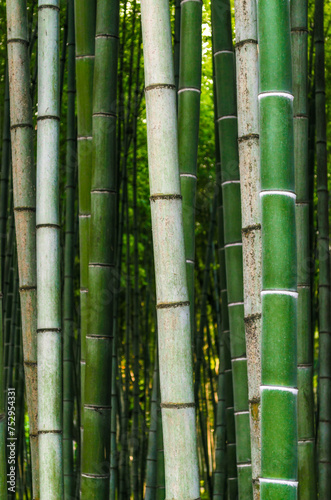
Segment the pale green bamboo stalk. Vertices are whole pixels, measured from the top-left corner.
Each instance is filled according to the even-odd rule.
[[[261,500],[276,498],[287,500],[297,499],[297,304],[297,270],[296,247],[294,156],[293,129],[293,108],[290,25],[290,4],[285,0],[276,3],[271,0],[258,0],[259,79],[260,146],[262,235],[262,328],[261,351],[261,467],[260,490]]]
[[[314,500],[316,495],[315,448],[313,374],[313,344],[311,332],[311,306],[310,267],[308,263],[310,258],[309,195],[308,146],[308,131],[309,127],[307,94],[308,88],[308,32],[307,28],[308,2],[304,1],[292,0],[291,5],[291,33],[292,55],[294,132],[294,160],[295,168],[296,214],[297,242],[298,302],[298,349],[297,353],[298,399],[298,473],[299,487],[298,496],[300,500]]]
[[[189,500],[197,499],[200,495],[196,436],[190,328],[190,313],[186,277],[184,240],[178,162],[178,152],[176,114],[176,92],[173,67],[169,6],[167,0],[142,0],[141,7],[144,52],[145,86],[151,203],[156,285],[161,402],[164,443],[166,496],[170,498],[185,498]]]
[[[64,252],[64,281],[63,304],[63,419],[63,446],[64,468],[64,487],[65,499],[71,500],[74,496],[75,486],[73,447],[74,394],[74,374],[75,370],[74,361],[74,273],[75,208],[76,155],[77,144],[76,139],[75,106],[75,47],[74,0],[68,0],[67,5],[68,29],[67,39],[68,61],[67,84],[67,131],[66,154],[66,183],[65,187],[66,199],[65,233]]]
[[[202,14],[202,2],[195,0],[183,0],[180,5],[181,12],[180,17],[180,59],[178,93],[178,144],[179,166],[181,185],[181,192],[183,200],[183,222],[187,278],[191,318],[192,342],[193,344],[194,304],[194,271],[195,249],[195,201],[197,178],[197,164],[201,84],[201,54],[202,36],[201,32]]]
[[[330,351],[331,333],[330,262],[329,237],[329,204],[327,154],[327,140],[325,82],[324,7],[324,0],[316,0],[315,5],[314,28],[315,62],[315,111],[316,145],[317,197],[317,223],[318,227],[317,242],[319,266],[319,280],[318,284],[319,306],[318,318],[319,334],[319,385],[318,390],[319,394],[318,401],[319,406],[318,419],[317,448],[317,461],[318,489],[319,497],[327,500],[331,499],[331,448],[329,444],[329,438],[331,430],[331,411],[329,395],[331,390],[331,365],[329,355]]]
[[[7,20],[10,105],[14,206],[17,246],[17,254],[19,270],[19,287],[21,299],[24,364],[29,418],[32,461],[33,491],[34,499],[39,497],[39,476],[37,420],[37,334],[36,259],[36,240],[35,236],[36,214],[34,148],[34,136],[32,118],[32,105],[30,97],[30,76],[28,44],[28,25],[26,5],[26,0],[9,0],[6,5],[7,9]]]
[[[248,391],[250,418],[251,450],[253,493],[255,500],[259,499],[259,480],[261,469],[260,404],[261,366],[260,344],[261,336],[261,280],[262,270],[261,217],[259,197],[260,185],[259,150],[258,80],[257,18],[256,0],[248,0],[244,2],[236,0],[235,5],[236,37],[236,70],[238,114],[238,140],[241,198],[243,257],[244,307],[244,313],[248,377]]]
[[[45,1],[39,0],[38,25],[39,29],[38,40],[38,120],[37,143],[37,211],[36,216],[37,238],[37,259],[38,355],[38,410],[40,493],[40,500],[64,500],[63,473],[62,430],[62,346],[61,323],[60,250],[59,191],[59,45],[59,0]]]

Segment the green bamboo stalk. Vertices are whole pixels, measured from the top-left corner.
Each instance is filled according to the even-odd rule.
[[[261,189],[262,235],[262,331],[261,354],[261,469],[260,490],[261,500],[276,498],[288,500],[297,498],[297,357],[297,284],[294,159],[292,73],[291,60],[290,15],[289,3],[285,1],[278,3],[267,0],[258,1],[258,27],[260,84],[259,93]]]
[[[317,469],[318,475],[318,486],[319,498],[331,499],[331,448],[328,443],[328,437],[331,431],[331,413],[329,396],[331,389],[331,366],[329,360],[331,333],[330,272],[329,235],[328,194],[326,116],[325,79],[324,18],[324,0],[316,0],[315,5],[314,32],[315,58],[315,109],[316,143],[317,187],[317,219],[318,229],[317,242],[319,265],[319,280],[318,284],[319,306],[318,324],[319,328],[319,400],[317,455],[318,465]]]
[[[83,432],[84,424],[83,420],[84,410],[85,377],[86,357],[85,339],[88,332],[88,284],[89,242],[91,207],[91,195],[92,149],[92,106],[93,84],[95,40],[96,6],[96,0],[75,0],[75,31],[76,53],[77,111],[77,143],[78,165],[79,230],[80,276],[80,330],[81,352],[81,406],[80,410],[81,418],[81,445],[83,445]]]
[[[195,201],[197,177],[197,162],[199,127],[201,80],[201,54],[202,36],[201,32],[202,14],[202,2],[194,0],[181,1],[180,28],[180,61],[178,91],[178,144],[179,166],[181,185],[181,192],[183,200],[183,220],[186,266],[191,318],[192,342],[193,342],[194,308],[194,271],[195,249]]]
[[[261,330],[261,285],[262,263],[261,228],[261,218],[259,197],[260,185],[259,150],[258,83],[257,17],[257,9],[255,0],[243,2],[236,0],[235,5],[236,35],[236,64],[238,115],[238,143],[242,206],[241,204],[243,256],[244,303],[246,348],[247,352],[248,388],[251,441],[253,494],[255,499],[259,499],[259,479],[261,471],[260,413],[261,357],[260,352]]]
[[[313,343],[311,335],[311,301],[310,270],[308,263],[310,258],[309,207],[308,141],[308,130],[309,126],[308,113],[308,101],[307,97],[308,85],[307,71],[308,67],[308,32],[307,28],[308,2],[301,2],[294,0],[291,4],[291,35],[292,55],[294,131],[294,153],[296,204],[297,257],[298,315],[297,347],[298,407],[298,473],[299,487],[298,496],[300,500],[316,499],[315,455],[314,405],[313,384]]]
[[[97,9],[95,47],[95,60],[93,90],[93,151],[91,193],[91,213],[89,263],[89,274],[88,278],[90,307],[89,330],[86,340],[86,362],[84,408],[84,437],[82,461],[82,478],[81,493],[82,499],[99,498],[109,499],[110,428],[111,404],[111,372],[113,325],[113,300],[110,285],[115,262],[116,234],[114,230],[116,218],[117,194],[116,169],[116,102],[119,8],[119,1],[97,0]],[[109,383],[104,384],[105,378]]]
[[[175,0],[175,15],[174,38],[174,73],[176,89],[178,91],[179,86],[180,56],[180,40],[181,18],[181,0]],[[177,95],[177,105],[178,103],[178,93]]]
[[[63,304],[63,335],[64,339],[63,346],[63,444],[64,466],[64,489],[65,499],[74,498],[75,487],[73,447],[74,394],[74,375],[75,371],[74,360],[74,253],[75,227],[75,209],[76,149],[75,98],[75,49],[74,0],[68,0],[67,4],[68,26],[67,40],[68,50],[67,95],[67,131],[66,154],[66,183],[65,187],[66,199],[65,233],[64,252],[64,281]]]
[[[5,81],[5,92],[3,116],[2,146],[1,165],[0,197],[0,239],[1,265],[3,269],[5,260],[6,232],[8,197],[8,184],[9,176],[10,154],[10,120],[9,97],[9,89],[8,66],[6,66]]]
[[[33,491],[34,498],[39,498],[39,476],[37,418],[38,411],[37,374],[37,329],[36,264],[36,246],[35,229],[36,221],[35,174],[33,142],[32,106],[30,96],[30,74],[28,48],[28,20],[25,0],[10,0],[7,4],[7,27],[9,78],[10,112],[12,152],[14,206],[19,274],[19,284],[22,312],[22,327],[27,400],[30,425],[30,435],[32,459]]]
[[[173,68],[169,6],[166,0],[143,0],[141,4],[144,56],[146,108],[152,220],[156,284],[161,401],[164,445],[166,497],[177,498],[197,499],[200,495],[196,437],[192,368],[189,306],[185,267],[185,255],[179,175],[176,112],[176,92]]]
[[[156,476],[156,500],[165,500],[165,478],[164,455],[163,437],[162,420],[161,410],[160,403],[160,384],[158,384],[157,407],[157,453]]]
[[[59,0],[53,0],[51,5],[48,0],[39,0],[38,24],[39,28],[38,41],[38,120],[37,143],[37,212],[36,216],[37,238],[37,267],[38,347],[38,418],[40,469],[40,500],[59,500],[64,498],[63,479],[62,428],[62,345],[61,322],[60,271],[59,180],[59,7]]]
[[[7,427],[6,412],[5,393],[4,391],[5,387],[4,380],[5,376],[4,341],[3,316],[3,306],[2,283],[2,259],[0,259],[0,496],[3,500],[7,500],[7,480],[6,457],[6,443],[7,445],[6,434]]]
[[[149,430],[147,459],[146,476],[146,481],[145,500],[156,500],[157,474],[157,434],[158,412],[158,385],[159,381],[158,364],[158,356],[156,352],[154,364],[153,383],[151,399],[150,414],[150,423]]]
[[[217,104],[217,116],[221,157],[221,175],[223,206],[225,260],[226,264],[228,306],[230,333],[230,349],[231,353],[236,441],[236,454],[239,498],[252,499],[251,445],[250,445],[247,367],[244,318],[243,270],[241,225],[241,210],[238,147],[237,141],[238,137],[235,74],[235,62],[232,41],[231,19],[230,4],[228,0],[213,0],[212,4],[213,12],[213,29],[214,41],[213,46],[215,65]]]

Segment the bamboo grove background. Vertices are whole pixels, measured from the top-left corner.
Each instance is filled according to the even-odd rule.
[[[150,198],[146,132],[145,82],[140,1],[93,0],[58,2],[9,0],[0,4],[0,135],[1,139],[0,230],[2,312],[0,346],[1,377],[0,422],[0,499],[133,499],[160,500],[166,498],[160,386],[155,277],[150,206],[158,202]],[[328,142],[331,6],[322,2],[291,2],[291,38],[283,2],[259,1],[259,28],[251,22],[256,2],[214,0],[210,3],[177,0],[169,2],[177,105],[180,187],[183,200],[184,237],[193,362],[193,388],[182,387],[195,397],[198,473],[194,478],[202,499],[297,498],[291,484],[299,478],[298,499],[331,498],[331,454],[329,205]],[[16,389],[16,494],[7,491],[7,389]],[[296,201],[263,196],[262,221],[271,233],[261,237],[261,212],[251,199],[258,198],[259,180],[238,164],[241,153],[262,164],[262,189],[296,192]],[[261,330],[261,310],[269,325],[276,321],[282,343],[262,343],[262,383],[258,335]],[[295,173],[275,176],[268,169],[268,153],[277,159],[294,157]],[[261,257],[275,265],[267,244],[276,245],[280,233],[286,254],[277,263],[278,275],[261,268]],[[258,92],[276,91],[294,93],[293,112],[274,96],[258,100]],[[248,73],[256,110],[237,99],[237,91],[243,92]],[[260,386],[288,386],[286,401],[264,390],[260,409]],[[281,33],[282,45],[271,44],[266,33],[271,19],[275,19],[275,32]],[[293,301],[290,297],[298,291],[298,339],[296,356]],[[11,81],[25,97],[23,101],[9,91],[8,58],[13,61]],[[37,171],[45,157],[50,167],[36,182]],[[259,477],[283,479],[273,490]],[[57,135],[59,139],[59,171],[53,161]],[[268,291],[278,288],[289,293],[272,299]],[[269,216],[274,209],[286,214],[285,221]],[[44,262],[55,271],[41,279]],[[49,386],[58,388],[51,396],[55,411],[50,411]],[[292,48],[293,82],[287,77]],[[48,463],[50,446],[57,451],[56,460]],[[260,415],[262,410],[262,433],[268,446],[260,444]],[[268,73],[268,64],[273,65],[281,53],[281,64]],[[50,289],[57,306],[48,310]],[[267,127],[276,132],[268,147]],[[258,82],[257,42],[262,70]],[[52,81],[55,95],[44,92]],[[298,387],[298,422],[294,393]],[[255,260],[250,260],[250,244],[254,246]],[[263,282],[264,296],[255,301]],[[37,411],[37,350],[39,405]],[[286,126],[276,120],[287,115]],[[184,463],[191,475],[195,467]],[[168,456],[168,468],[176,457]],[[195,500],[199,493],[186,493]],[[150,67],[145,73],[153,81]],[[276,448],[277,459],[269,458]]]

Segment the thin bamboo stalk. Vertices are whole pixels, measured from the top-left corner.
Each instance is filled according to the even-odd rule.
[[[162,419],[160,403],[160,384],[158,384],[157,407],[157,448],[156,481],[156,500],[165,500],[165,478],[164,455],[163,434],[162,423]]]
[[[297,498],[297,348],[297,284],[294,159],[293,128],[293,107],[290,28],[290,4],[285,1],[277,3],[267,0],[258,1],[258,28],[260,85],[259,92],[261,186],[262,238],[262,329],[261,352],[261,465],[260,491],[261,499],[278,498],[288,500]]]
[[[247,499],[252,498],[253,493],[252,486],[250,432],[246,349],[244,319],[243,262],[242,255],[240,178],[239,171],[237,112],[235,85],[235,63],[232,40],[230,4],[228,0],[213,0],[212,4],[213,12],[213,47],[215,62],[215,67],[217,99],[217,117],[221,158],[221,177],[223,206],[224,238],[230,335],[230,346],[232,365],[233,394],[236,440],[236,455],[238,479],[238,497]]]
[[[260,352],[261,330],[261,290],[262,260],[261,229],[261,217],[259,197],[260,185],[259,150],[258,83],[257,17],[257,9],[255,0],[244,1],[236,0],[235,5],[236,37],[236,61],[238,116],[238,142],[240,178],[241,182],[243,262],[245,332],[247,356],[248,380],[248,391],[250,418],[253,494],[255,499],[259,499],[259,480],[261,469],[260,414],[261,357]]]
[[[190,323],[188,293],[186,278],[184,238],[182,218],[182,202],[180,192],[176,114],[176,97],[172,55],[169,4],[166,0],[142,0],[141,7],[144,53],[146,108],[152,220],[156,284],[161,401],[164,444],[166,496],[170,498],[178,498],[197,499],[200,494],[197,452],[191,349]]]
[[[108,500],[109,494],[110,430],[111,402],[111,372],[113,325],[113,295],[110,286],[115,260],[116,234],[114,230],[116,218],[117,194],[116,165],[116,102],[119,8],[119,1],[97,0],[97,7],[93,93],[93,159],[92,163],[89,268],[88,278],[90,307],[89,330],[86,339],[86,362],[84,408],[84,437],[82,461],[82,480],[81,493],[82,499],[98,498]],[[109,383],[104,384],[105,377]]]
[[[76,168],[76,148],[75,97],[76,90],[75,79],[75,37],[74,0],[68,0],[67,5],[68,27],[67,39],[68,51],[67,94],[67,130],[66,153],[66,183],[65,188],[66,202],[64,257],[64,281],[63,304],[63,424],[64,484],[65,499],[74,498],[75,486],[73,449],[74,399],[74,375],[75,371],[74,360],[74,266],[75,218],[75,190]]]
[[[2,311],[3,311],[2,279],[2,259],[0,259],[0,496],[3,500],[7,500],[7,481],[6,458],[6,423],[6,414],[5,395],[4,391],[5,387],[4,382],[5,375],[4,356],[4,340],[3,317]]]
[[[61,327],[60,258],[59,193],[59,23],[59,0],[53,0],[52,4],[40,0],[39,4],[38,23],[39,28],[38,41],[38,120],[37,143],[37,211],[36,216],[37,238],[37,266],[38,350],[38,410],[40,493],[40,500],[59,500],[64,498],[63,479],[62,428],[62,344]]]
[[[187,278],[191,318],[191,327],[192,345],[194,335],[193,331],[194,319],[194,271],[195,249],[195,204],[197,177],[197,164],[201,84],[201,56],[202,34],[201,28],[202,18],[202,2],[195,0],[185,0],[180,3],[180,60],[178,90],[178,144],[179,166],[183,204],[183,222]]]
[[[8,62],[9,81],[11,136],[12,148],[13,183],[14,206],[19,274],[19,287],[21,299],[23,344],[28,413],[29,413],[33,484],[33,494],[35,498],[39,498],[39,474],[37,420],[38,409],[37,374],[37,343],[36,248],[36,234],[35,230],[36,220],[35,173],[33,143],[32,105],[30,97],[30,74],[28,48],[28,20],[25,0],[10,0],[7,5]]]
[[[291,4],[291,35],[292,55],[294,132],[294,150],[296,205],[297,257],[298,313],[297,367],[298,387],[298,473],[299,487],[298,496],[300,500],[316,499],[315,451],[314,406],[313,383],[313,343],[311,333],[311,302],[310,269],[309,263],[310,257],[309,185],[308,164],[308,131],[309,127],[307,94],[308,88],[308,33],[307,28],[308,2],[301,2],[294,0]]]
[[[331,449],[329,445],[327,436],[331,433],[331,412],[329,395],[331,391],[331,366],[329,358],[331,335],[330,271],[329,232],[327,153],[326,120],[325,81],[324,14],[324,0],[316,0],[315,5],[314,30],[315,58],[315,110],[316,144],[317,188],[317,219],[318,229],[317,242],[319,266],[319,280],[318,284],[319,306],[318,322],[319,330],[319,385],[318,389],[319,397],[317,454],[318,492],[320,498],[331,499]]]
[[[158,410],[158,385],[159,381],[158,364],[158,356],[156,352],[154,364],[153,383],[151,399],[150,416],[150,421],[148,443],[148,445],[146,475],[146,481],[145,500],[156,500],[157,474],[157,432]]]
[[[10,164],[10,120],[9,97],[9,89],[8,66],[6,66],[5,81],[5,92],[3,116],[2,146],[1,165],[0,197],[0,241],[1,263],[3,269],[5,261],[6,232],[8,197],[9,166]]]

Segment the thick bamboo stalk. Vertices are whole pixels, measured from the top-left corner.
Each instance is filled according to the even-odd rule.
[[[181,184],[181,192],[183,200],[183,220],[186,266],[189,298],[190,304],[192,345],[193,343],[194,307],[194,271],[195,249],[195,201],[197,178],[197,161],[199,126],[201,82],[201,43],[202,2],[195,0],[186,0],[181,2],[180,27],[180,59],[178,93],[178,143],[179,165]]]
[[[76,148],[75,97],[76,90],[75,79],[75,45],[74,0],[68,0],[67,6],[68,26],[68,36],[67,40],[68,50],[67,97],[67,131],[66,154],[66,183],[65,187],[66,199],[65,233],[64,252],[64,281],[63,304],[63,428],[64,481],[64,487],[65,499],[69,500],[74,497],[75,487],[73,445],[73,439],[74,401],[75,397],[74,384],[74,375],[75,371],[74,360],[74,262],[75,254],[74,250],[75,234],[75,191],[76,169]]]
[[[141,7],[144,53],[146,109],[147,113],[147,126],[152,222],[156,284],[160,381],[165,464],[166,498],[178,498],[197,499],[200,495],[196,437],[191,347],[189,304],[186,277],[184,240],[179,176],[176,113],[176,96],[172,55],[169,6],[167,0],[142,0]]]
[[[244,319],[243,268],[242,253],[240,183],[239,176],[238,137],[235,83],[235,62],[232,41],[230,6],[229,0],[213,0],[212,4],[213,12],[213,32],[214,40],[213,47],[215,62],[216,88],[217,94],[217,117],[221,157],[221,175],[223,206],[225,260],[226,266],[228,306],[230,333],[230,346],[232,365],[233,395],[236,438],[236,455],[238,478],[238,488],[239,498],[252,499],[250,431],[248,396],[247,365]]]
[[[89,330],[86,339],[86,362],[84,408],[84,437],[82,461],[82,476],[81,495],[82,499],[98,498],[108,500],[109,492],[110,432],[111,400],[111,372],[113,325],[113,302],[111,280],[115,264],[116,234],[114,230],[116,218],[117,194],[116,169],[116,105],[119,5],[118,1],[97,0],[97,8],[93,94],[93,151],[91,193],[91,213],[89,263]],[[109,383],[104,384],[105,378]]]
[[[289,2],[285,1],[276,3],[269,0],[260,0],[258,6],[259,70],[260,74],[259,104],[260,122],[261,203],[262,221],[262,330],[261,353],[261,468],[260,491],[261,499],[280,498],[288,500],[297,498],[297,350],[297,284],[294,159],[293,126],[293,106]]]
[[[256,0],[241,1],[236,0],[235,5],[236,35],[236,61],[238,116],[238,137],[239,163],[241,186],[241,203],[243,255],[244,302],[246,347],[247,353],[248,381],[248,390],[250,418],[253,494],[255,499],[259,499],[259,480],[261,468],[260,421],[260,396],[261,374],[260,342],[261,338],[261,276],[262,272],[261,217],[259,197],[260,185],[259,150],[258,87],[257,15]]]
[[[7,9],[8,60],[11,127],[14,207],[17,245],[17,251],[19,271],[19,286],[21,299],[25,378],[26,382],[27,402],[30,425],[30,435],[32,459],[33,491],[34,498],[39,498],[39,477],[37,419],[37,341],[36,252],[36,235],[35,231],[36,219],[35,174],[33,141],[34,137],[32,119],[32,106],[30,96],[30,75],[28,45],[28,25],[26,5],[26,0],[12,0],[6,3]]]
[[[297,260],[298,312],[297,350],[298,404],[298,471],[299,489],[298,496],[300,500],[314,500],[316,496],[315,459],[314,399],[313,390],[313,342],[311,334],[311,301],[310,268],[308,264],[310,259],[309,194],[308,155],[308,130],[309,126],[307,93],[308,89],[308,32],[307,27],[308,3],[295,0],[291,1],[291,35],[292,55],[294,132],[294,153],[296,204]]]
[[[86,358],[85,338],[88,332],[88,285],[89,241],[91,210],[91,196],[92,150],[92,108],[95,36],[96,10],[96,0],[75,0],[75,31],[76,53],[77,109],[77,142],[78,164],[78,182],[79,238],[80,270],[80,320],[81,360],[81,445],[83,441],[83,434],[84,394]]]
[[[331,365],[329,359],[331,336],[330,263],[329,240],[328,189],[326,119],[325,78],[324,19],[324,0],[316,0],[315,5],[314,35],[315,55],[315,111],[316,145],[317,185],[318,202],[317,207],[317,219],[318,229],[317,242],[319,265],[319,280],[318,284],[319,306],[318,324],[319,328],[319,398],[317,455],[318,465],[317,469],[318,475],[318,488],[319,498],[331,499],[331,450],[328,437],[331,431],[331,414],[330,399],[327,395],[331,393]]]
[[[63,481],[62,428],[62,356],[60,266],[59,185],[59,18],[59,1],[39,1],[38,24],[39,28],[38,41],[38,121],[37,144],[37,212],[36,216],[37,238],[37,280],[38,294],[37,298],[38,316],[38,417],[40,472],[40,500],[59,500],[64,498]]]

